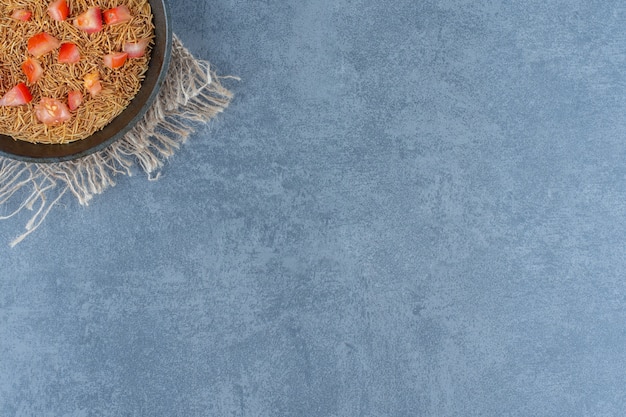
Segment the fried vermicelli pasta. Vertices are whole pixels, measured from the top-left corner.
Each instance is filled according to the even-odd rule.
[[[48,9],[51,2],[47,0],[3,0],[0,4],[0,97],[20,83],[24,83],[30,91],[33,100],[26,104],[13,106],[0,106],[0,133],[17,139],[34,143],[61,144],[83,139],[106,126],[127,107],[140,88],[150,60],[150,47],[154,39],[154,29],[151,10],[148,0],[66,0],[70,11],[66,20],[58,21],[51,18]],[[94,33],[89,33],[75,26],[76,17],[96,6],[103,11],[126,5],[131,15],[130,20],[119,24],[102,24],[102,29]],[[67,105],[69,92],[82,92],[83,101],[71,114],[70,118],[62,123],[50,124],[43,123],[36,115],[37,106],[44,98],[53,98]],[[78,46],[80,61],[73,63],[59,62],[59,47],[36,58],[28,50],[29,40],[39,33],[47,33],[62,43],[72,43]],[[127,59],[121,67],[113,69],[104,64],[104,56],[124,50],[127,43],[147,42],[148,46],[142,56]],[[43,70],[41,78],[35,82],[29,82],[22,65],[28,58],[37,59]],[[96,94],[91,94],[84,80],[90,74],[98,74],[102,89]],[[26,22],[12,17],[16,10],[27,10],[33,14]]]

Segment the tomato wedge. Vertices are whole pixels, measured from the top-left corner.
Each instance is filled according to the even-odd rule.
[[[126,61],[128,56],[127,52],[116,52],[111,54],[105,55],[103,58],[104,65],[112,69],[116,69],[122,67]]]
[[[53,125],[63,123],[71,118],[71,114],[67,106],[63,103],[56,99],[50,98],[42,98],[39,103],[35,107],[35,114],[38,120],[43,123],[49,125]]]
[[[19,83],[5,94],[0,100],[0,106],[17,106],[26,104],[32,101],[32,96],[27,86],[23,83]]]
[[[80,53],[77,45],[67,42],[69,43],[64,43],[60,46],[58,58],[58,62],[63,63],[75,63],[80,61]]]
[[[106,9],[103,13],[104,20],[107,25],[114,25],[124,23],[131,20],[132,16],[127,6],[123,5],[107,10]]]
[[[148,39],[143,39],[136,42],[128,42],[124,44],[123,49],[124,52],[128,53],[128,58],[138,58],[144,55],[146,51],[149,41]]]
[[[43,69],[40,64],[38,60],[34,59],[35,58],[28,57],[24,62],[21,67],[27,78],[29,83],[34,84],[40,79],[43,74]]]
[[[100,76],[98,72],[92,72],[94,73],[87,74],[84,78],[84,85],[86,90],[90,93],[93,98],[102,91],[102,86],[100,80]]]
[[[56,21],[62,21],[66,20],[70,12],[66,0],[56,0],[49,4],[48,13],[51,18]]]
[[[102,18],[101,11],[99,7],[89,7],[88,10],[76,17],[74,21],[75,26],[89,34],[98,32],[102,30]]]
[[[22,9],[17,9],[19,10],[15,10],[11,16],[13,19],[21,21],[29,21],[32,15],[32,12],[28,10]]]
[[[76,90],[75,90],[68,92],[68,104],[70,111],[74,111],[75,110],[82,104],[83,100],[83,96],[81,92]]]
[[[59,47],[60,43],[56,38],[47,33],[43,32],[32,37],[28,40],[27,47],[29,53],[35,57],[39,57]]]

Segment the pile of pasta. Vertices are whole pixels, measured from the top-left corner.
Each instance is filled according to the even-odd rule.
[[[28,142],[61,144],[83,139],[104,127],[123,111],[139,91],[148,67],[154,36],[154,28],[149,0],[54,0],[49,3],[39,0],[3,0],[0,8],[0,133]]]

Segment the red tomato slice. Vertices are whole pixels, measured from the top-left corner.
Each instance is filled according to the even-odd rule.
[[[124,23],[131,20],[132,16],[127,6],[123,5],[104,11],[103,14],[104,20],[107,25],[114,25]]]
[[[136,42],[129,42],[125,43],[123,47],[123,51],[128,53],[128,58],[138,58],[144,55],[146,51],[149,41],[148,39],[143,39]]]
[[[49,5],[48,9],[48,13],[51,18],[56,21],[62,21],[66,20],[69,15],[69,8],[67,4],[66,0],[55,0]]]
[[[83,100],[83,96],[81,92],[76,90],[75,90],[68,92],[68,104],[70,111],[74,111],[75,110],[82,104]]]
[[[122,67],[126,61],[128,56],[127,52],[117,52],[110,54],[103,56],[104,65],[112,69],[116,69]]]
[[[59,47],[60,43],[57,39],[50,35],[44,32],[42,32],[32,37],[28,40],[27,47],[29,53],[35,57],[39,57]]]
[[[98,32],[102,30],[102,17],[101,13],[100,8],[96,7],[90,7],[87,11],[83,13],[76,17],[74,21],[75,26],[89,34]]]
[[[67,42],[69,43],[64,43],[60,46],[58,58],[58,62],[63,63],[75,63],[80,61],[80,53],[77,45]]]
[[[11,17],[16,20],[23,21],[29,21],[33,13],[28,10],[23,9],[19,9],[14,11]]]
[[[32,101],[32,96],[27,86],[23,83],[19,83],[5,94],[0,100],[0,106],[17,106],[26,104]]]
[[[38,60],[28,57],[24,62],[21,67],[26,76],[30,84],[36,83],[40,79],[43,74],[43,70]]]
[[[94,73],[87,74],[84,78],[84,84],[85,88],[91,95],[93,97],[100,93],[102,90],[102,86],[100,80],[100,76],[98,72],[92,72]]]
[[[53,125],[63,123],[71,118],[71,114],[67,106],[63,103],[56,99],[50,98],[42,98],[40,102],[35,107],[35,114],[38,120],[44,124]]]

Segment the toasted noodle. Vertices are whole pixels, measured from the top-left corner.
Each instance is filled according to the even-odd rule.
[[[68,0],[70,15],[66,21],[59,22],[51,20],[47,11],[50,0],[2,0],[0,6],[0,96],[20,82],[26,82],[34,98],[30,104],[14,107],[0,107],[0,133],[17,139],[35,143],[66,143],[86,138],[104,127],[125,109],[139,90],[147,70],[150,57],[150,46],[143,57],[128,60],[123,67],[113,70],[103,65],[103,57],[109,53],[122,51],[124,43],[149,38],[151,46],[155,37],[151,10],[148,0]],[[45,31],[62,42],[74,42],[80,49],[81,61],[72,65],[57,63],[58,49],[38,58],[44,70],[42,78],[34,84],[29,84],[20,66],[28,56],[27,47],[28,38]],[[73,90],[82,91],[85,101],[72,115],[72,119],[59,125],[51,126],[41,123],[35,116],[34,108],[42,97],[54,98],[67,103],[67,93]],[[89,34],[73,26],[73,19],[90,7],[98,6],[102,11],[125,4],[134,16],[130,22],[113,26],[104,25],[101,32]],[[99,72],[103,89],[101,93],[93,97],[85,90],[83,77],[95,71]],[[16,9],[29,9],[33,14],[29,22],[18,21],[10,17]]]

